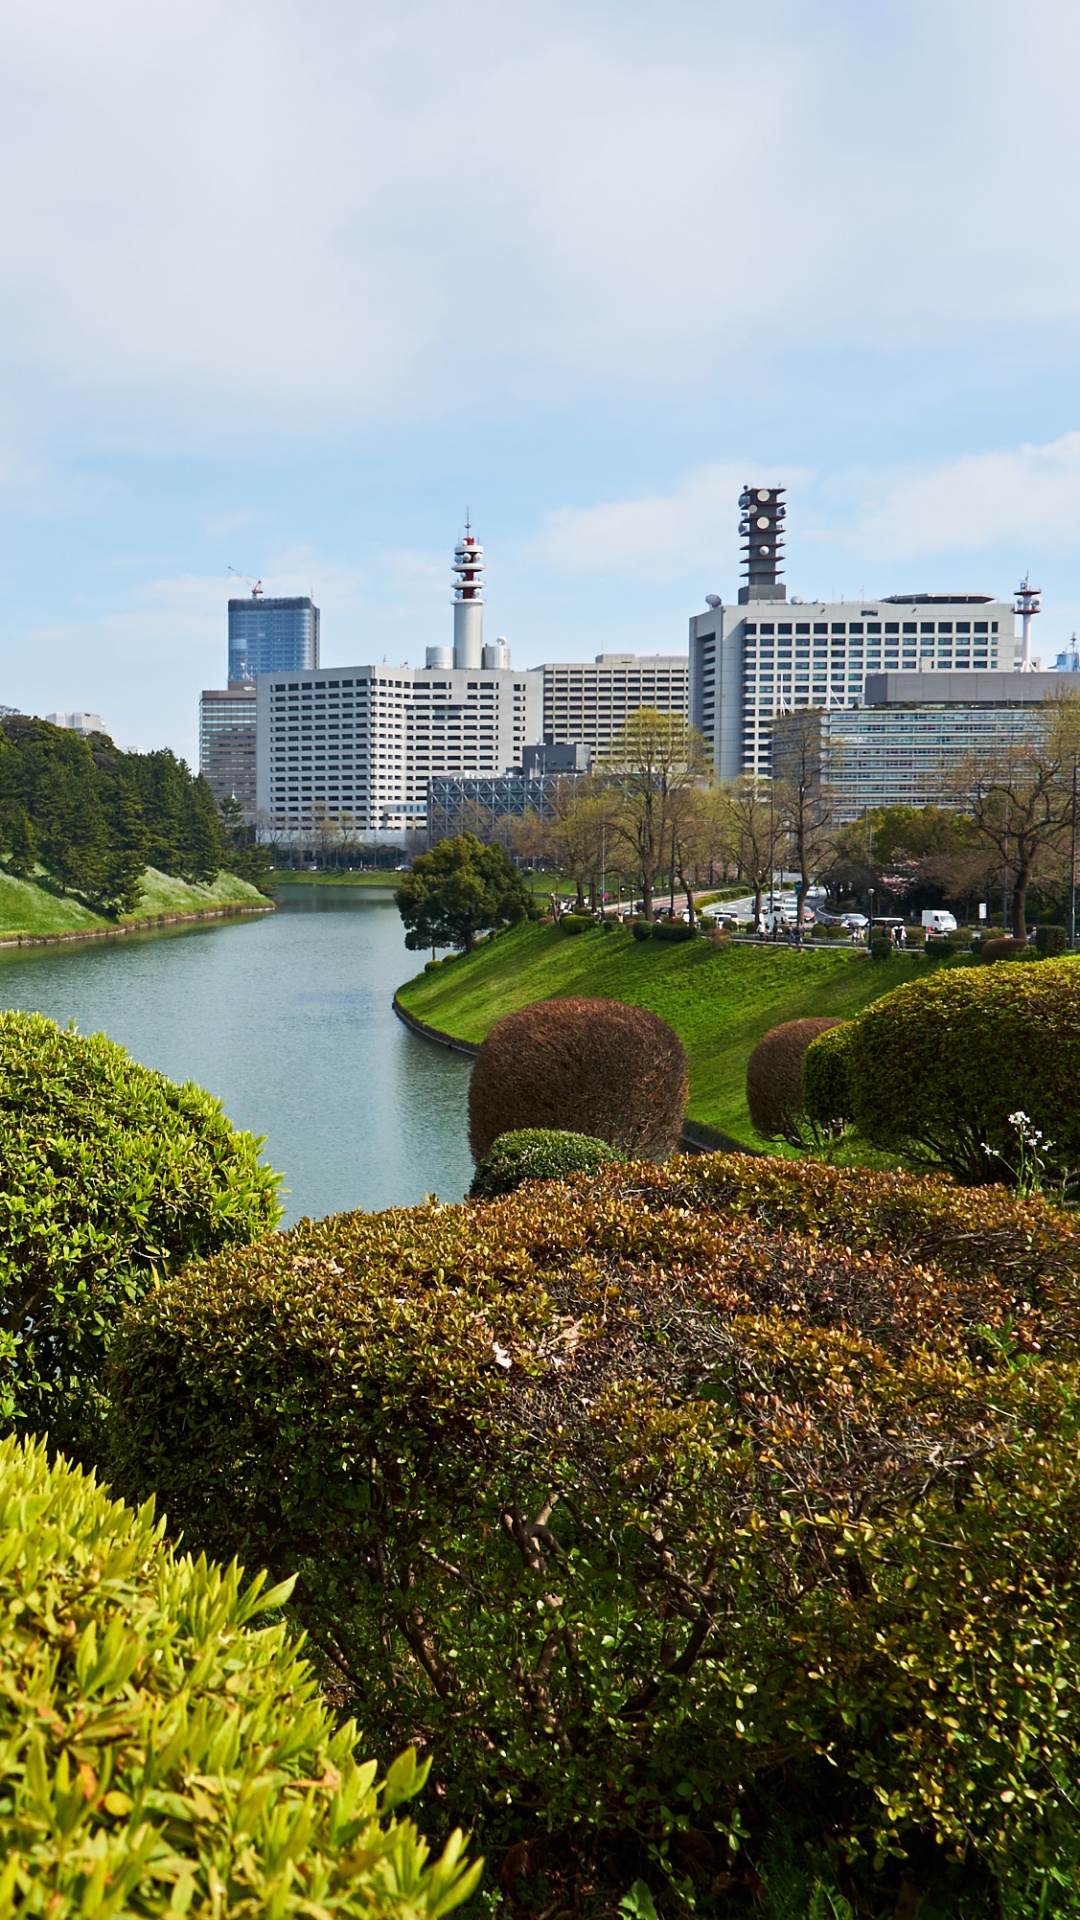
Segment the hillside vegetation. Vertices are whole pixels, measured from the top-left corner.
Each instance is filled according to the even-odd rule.
[[[754,1141],[745,1095],[746,1062],[764,1033],[784,1021],[811,1015],[850,1016],[901,981],[927,973],[929,963],[921,956],[898,955],[882,966],[846,948],[795,949],[741,944],[717,950],[705,939],[679,944],[635,941],[625,930],[605,934],[598,929],[572,939],[555,927],[527,925],[504,933],[468,957],[459,957],[409,982],[397,995],[402,1006],[416,1017],[459,1038],[479,1043],[502,1016],[540,999],[599,995],[646,1007],[669,1022],[681,1038],[691,1061],[689,1117],[743,1141]]]
[[[93,912],[71,895],[62,894],[40,879],[19,879],[0,870],[0,938],[90,932],[115,926],[118,920]],[[164,914],[189,913],[233,906],[270,906],[256,886],[223,871],[210,883],[189,882],[147,867],[141,876],[137,901],[131,909],[118,917],[121,925]]]

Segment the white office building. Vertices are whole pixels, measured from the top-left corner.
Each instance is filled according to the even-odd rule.
[[[802,707],[849,708],[862,705],[867,675],[894,672],[1011,671],[1020,664],[1014,606],[989,594],[920,592],[827,603],[789,602],[779,575],[785,520],[784,489],[747,487],[741,499],[745,581],[734,606],[710,595],[708,609],[690,620],[690,719],[712,744],[715,768],[723,779],[748,771],[769,774],[772,718]]]
[[[430,648],[424,669],[368,665],[260,674],[257,681],[256,804],[263,821],[301,834],[319,819],[346,820],[367,839],[389,836],[403,845],[427,832],[427,784],[433,776],[491,777],[522,766],[523,747],[541,737],[542,675],[512,670],[504,641],[484,648],[482,634],[482,551],[469,531],[455,553],[454,649]]]
[[[689,709],[689,659],[687,655],[637,655],[630,653],[602,653],[591,662],[548,663],[543,666],[543,741],[548,744],[576,743],[600,754],[630,716],[643,706],[686,717]]]

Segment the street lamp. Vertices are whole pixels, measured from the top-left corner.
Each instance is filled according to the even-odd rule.
[[[868,889],[869,921],[867,933],[867,941],[868,947],[872,944],[873,936],[874,904],[875,888],[869,885]]]

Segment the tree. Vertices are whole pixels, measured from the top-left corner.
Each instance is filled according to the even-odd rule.
[[[25,879],[33,872],[37,859],[37,841],[32,822],[24,807],[13,801],[5,807],[0,825],[0,843],[3,849],[3,858],[8,871],[18,878]]]
[[[731,782],[722,792],[724,820],[724,838],[736,863],[739,875],[752,886],[754,893],[754,926],[761,923],[763,890],[767,882],[771,887],[775,861],[777,821],[773,783],[760,775],[748,773]]]
[[[478,933],[525,920],[535,911],[532,898],[522,876],[501,846],[485,846],[473,835],[467,834],[440,841],[433,849],[414,858],[410,872],[394,895],[406,930],[405,945],[411,952],[453,946],[472,952]]]
[[[1027,939],[1026,908],[1029,885],[1058,867],[1071,835],[1073,812],[1072,785],[1073,766],[1080,753],[1080,702],[1075,695],[1053,695],[1043,703],[1043,723],[1033,740],[1009,742],[993,754],[971,759],[955,776],[954,786],[967,796],[978,844],[1012,887],[1012,934],[1019,940]]]
[[[656,883],[672,856],[672,835],[682,797],[711,771],[711,751],[706,740],[680,716],[643,707],[629,717],[608,747],[603,762],[618,791],[620,803],[613,811],[610,824],[615,838],[631,856],[634,869],[640,875],[645,919],[652,919]]]
[[[831,848],[834,809],[831,795],[824,778],[819,710],[805,709],[785,717],[783,727],[773,733],[773,772],[777,775],[776,798],[780,820],[792,862],[799,874],[797,886],[797,923],[800,929],[804,923],[805,901],[812,873],[824,862]]]
[[[700,868],[711,866],[722,846],[727,822],[721,789],[714,787],[691,786],[672,799],[672,864],[674,873],[686,898],[689,923],[694,928],[697,924],[694,890]]]
[[[230,795],[218,802],[221,830],[225,846],[224,858],[229,871],[238,877],[265,890],[271,869],[269,852],[259,839],[255,825],[247,821],[241,804],[235,795]]]
[[[550,796],[552,816],[545,824],[545,849],[559,871],[570,875],[575,882],[577,911],[586,908],[586,887],[595,891],[597,880],[606,867],[608,847],[614,852],[616,837],[613,826],[619,800],[609,782],[567,778],[556,782]]]

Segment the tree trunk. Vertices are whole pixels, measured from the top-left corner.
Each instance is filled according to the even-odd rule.
[[[1015,877],[1012,902],[1012,929],[1014,938],[1025,941],[1027,937],[1026,920],[1026,896],[1029,884],[1030,870],[1029,862],[1018,867]]]

